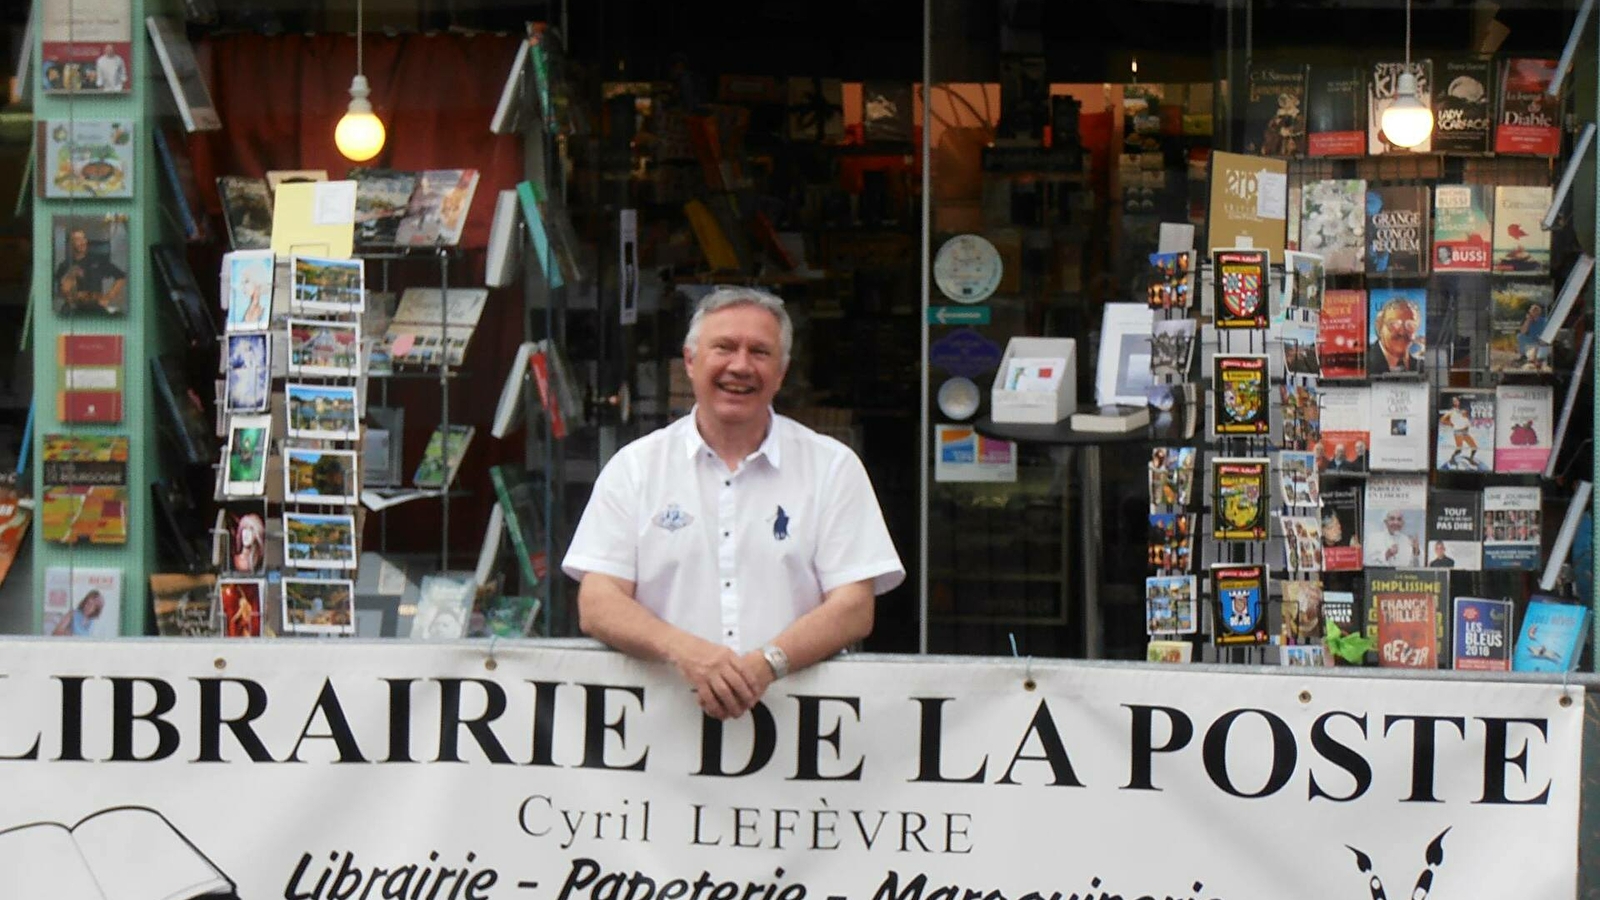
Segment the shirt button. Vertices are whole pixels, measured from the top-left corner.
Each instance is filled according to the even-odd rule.
[[[724,587],[726,588],[730,588],[731,586],[731,582],[727,581],[724,582]]]
[[[723,533],[723,537],[726,538],[731,536],[731,532],[729,531],[724,531]]]
[[[725,486],[731,486],[731,480],[725,480],[724,483]]]
[[[731,628],[726,631],[726,637],[734,637],[734,632]]]

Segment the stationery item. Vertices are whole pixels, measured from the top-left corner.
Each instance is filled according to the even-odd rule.
[[[283,183],[272,193],[273,205],[270,246],[275,253],[286,256],[296,255],[341,260],[349,259],[353,250],[355,213],[356,181],[339,181]]]

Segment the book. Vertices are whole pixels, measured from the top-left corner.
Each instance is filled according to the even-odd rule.
[[[1511,667],[1514,607],[1510,601],[1470,597],[1454,597],[1452,669],[1468,671],[1509,671]]]
[[[8,870],[9,895],[20,898],[55,898],[59,900],[101,900],[105,897],[174,900],[220,900],[237,895],[235,884],[159,811],[139,806],[114,806],[96,811],[71,825],[38,821],[0,831],[0,858]]]
[[[1526,58],[1508,58],[1503,64],[1494,147],[1496,154],[1556,157],[1561,149],[1561,109],[1559,100],[1547,93],[1554,80],[1557,61],[1550,59]]]
[[[1322,256],[1326,274],[1362,274],[1365,270],[1365,241],[1367,181],[1359,179],[1324,179],[1307,182],[1302,189],[1299,243],[1301,251]]]
[[[177,244],[162,243],[151,246],[151,257],[161,290],[170,301],[168,306],[183,327],[183,337],[189,349],[198,355],[213,356],[218,352],[217,336],[220,329],[212,312],[212,304],[201,290],[188,263],[185,248]]]
[[[1211,168],[1207,228],[1210,245],[1216,247],[1242,246],[1248,241],[1249,246],[1272,253],[1280,253],[1285,249],[1287,221],[1287,160],[1217,151],[1210,154]]]
[[[52,307],[58,316],[116,316],[126,314],[129,302],[128,277],[130,258],[130,238],[128,218],[122,214],[97,215],[54,215],[51,219],[51,285]]]
[[[1483,489],[1483,570],[1535,570],[1539,568],[1542,537],[1541,491],[1539,487],[1494,486]]]
[[[1435,446],[1434,467],[1440,471],[1488,472],[1494,469],[1495,419],[1495,396],[1490,390],[1446,388],[1440,390],[1437,446]]]
[[[479,173],[473,169],[429,170],[418,173],[414,189],[408,201],[406,212],[397,225],[395,243],[404,246],[456,246],[460,241],[479,180]]]
[[[1521,275],[1548,275],[1550,271],[1550,232],[1543,227],[1543,220],[1552,198],[1552,188],[1548,186],[1522,186],[1500,185],[1495,187],[1493,220],[1492,269],[1495,273]]]
[[[1320,523],[1317,515],[1278,515],[1285,552],[1286,569],[1291,572],[1320,572],[1323,567],[1323,550],[1320,538]]]
[[[1195,575],[1149,577],[1145,581],[1146,609],[1146,632],[1151,635],[1176,634],[1192,634],[1198,631],[1198,601]]]
[[[125,436],[99,436],[46,434],[42,451],[43,473],[43,495],[39,511],[41,535],[45,541],[56,543],[125,544],[128,536],[128,467],[129,439]]]
[[[1371,67],[1368,88],[1368,155],[1374,156],[1397,153],[1433,153],[1431,135],[1413,147],[1401,147],[1390,142],[1382,131],[1382,112],[1394,103],[1401,74],[1407,70],[1414,76],[1416,83],[1417,99],[1431,110],[1433,97],[1433,67],[1430,59],[1412,59],[1408,65],[1402,61],[1375,62]]]
[[[570,280],[576,281],[575,274],[568,265],[569,254],[563,253],[558,243],[559,236],[552,237],[552,230],[546,227],[546,204],[543,186],[530,181],[518,182],[516,189],[524,220],[528,228],[534,257],[538,262],[551,289],[560,288]],[[698,238],[700,228],[705,227],[704,218],[691,216],[691,224],[696,226],[696,233]],[[691,212],[690,206],[700,202],[695,200],[685,206],[686,213]],[[709,214],[700,203],[700,210]]]
[[[133,23],[131,5],[116,3],[78,4],[59,1],[39,4],[27,18],[26,39],[39,39],[38,85],[41,92],[83,95],[119,95],[131,90],[132,45]],[[28,80],[25,53],[23,66],[18,71],[19,80]]]
[[[1219,354],[1213,356],[1213,434],[1220,436],[1266,434],[1270,429],[1268,395],[1268,356],[1260,354]]]
[[[288,170],[268,170],[264,176],[270,193],[274,194],[282,184],[293,183],[324,182],[329,180],[327,171],[323,169],[292,169]]]
[[[212,573],[191,574],[187,573],[154,573],[149,576],[149,585],[158,634],[163,637],[216,637],[219,630],[215,622],[214,610],[217,576]]]
[[[1322,377],[1326,379],[1361,378],[1366,376],[1366,342],[1368,297],[1364,290],[1339,289],[1326,291],[1320,316],[1318,336],[1318,354]]]
[[[1323,598],[1323,642],[1330,655],[1342,657],[1337,651],[1341,638],[1349,637],[1360,638],[1364,631],[1362,610],[1351,591],[1325,590]],[[1355,660],[1346,660],[1359,664],[1367,647],[1361,646]]]
[[[15,472],[0,473],[0,584],[3,584],[20,550],[33,514],[33,504],[25,500],[19,489],[19,474]]]
[[[206,214],[202,206],[192,162],[183,148],[181,136],[168,137],[165,128],[157,127],[152,130],[154,147],[161,166],[163,180],[171,194],[172,204],[171,209],[176,211],[178,223],[186,241],[192,243],[204,242],[208,233]]]
[[[1551,372],[1551,346],[1543,340],[1553,303],[1553,287],[1547,280],[1499,279],[1491,285],[1491,317],[1489,343],[1490,370],[1500,372]]]
[[[1484,273],[1490,271],[1493,234],[1489,217],[1492,187],[1485,185],[1439,185],[1434,190],[1432,270],[1437,273]]]
[[[1362,567],[1361,528],[1364,487],[1354,484],[1323,488],[1320,518],[1324,560],[1323,571],[1359,571]]]
[[[1367,370],[1369,377],[1398,374],[1410,375],[1423,372],[1426,356],[1427,289],[1421,288],[1382,288],[1369,291]]]
[[[1213,509],[1213,537],[1218,540],[1260,541],[1267,537],[1267,512],[1269,504],[1268,460],[1259,458],[1224,458],[1212,459]]]
[[[1152,640],[1147,643],[1147,662],[1173,664],[1181,664],[1191,662],[1193,645],[1187,641],[1179,640]]]
[[[163,73],[185,128],[188,132],[220,130],[222,126],[214,104],[181,21],[168,17],[149,16],[146,20],[147,28]]]
[[[1297,507],[1315,507],[1321,505],[1320,479],[1318,473],[1317,456],[1314,452],[1282,450],[1278,454],[1278,469],[1280,492],[1285,505]]]
[[[1435,669],[1439,667],[1439,620],[1448,598],[1449,574],[1436,571],[1371,572],[1367,574],[1368,599],[1375,618],[1380,666],[1417,669]]]
[[[1280,406],[1283,426],[1280,445],[1283,449],[1318,452],[1322,441],[1320,390],[1302,382],[1293,385],[1285,384],[1280,386]]]
[[[272,199],[264,179],[239,176],[219,176],[217,180],[217,188],[231,248],[235,250],[262,250],[270,248],[273,217]]]
[[[466,636],[476,587],[471,576],[447,573],[438,573],[423,576],[415,613],[410,624],[410,638],[426,640],[455,640]]]
[[[1541,338],[1544,343],[1553,345],[1595,266],[1595,258],[1587,253],[1582,253],[1572,265],[1563,281],[1561,290],[1552,308],[1546,310],[1547,314]],[[1588,359],[1585,354],[1579,353],[1577,359]]]
[[[420,488],[445,489],[451,484],[475,432],[475,426],[452,424],[438,426],[430,437],[423,456],[412,478],[413,485]]]
[[[1348,474],[1363,474],[1369,471],[1369,455],[1367,451],[1370,441],[1371,409],[1371,387],[1327,386],[1320,390],[1321,410],[1321,470],[1325,473]]]
[[[514,134],[521,130],[522,86],[529,55],[530,43],[527,39],[519,42],[490,123],[490,131],[494,134]]]
[[[1551,453],[1553,387],[1546,385],[1517,385],[1501,384],[1496,391],[1494,472],[1506,473],[1542,472]]]
[[[507,287],[515,281],[520,260],[521,243],[517,234],[518,201],[515,190],[501,190],[497,195],[486,257],[485,284],[489,287]]]
[[[1371,276],[1418,277],[1428,273],[1431,205],[1427,186],[1374,185],[1369,187],[1366,197],[1365,239],[1366,243],[1366,275]]]
[[[529,590],[543,583],[548,573],[547,536],[544,526],[543,504],[540,496],[539,485],[520,467],[500,465],[491,467],[489,471],[498,506],[504,517],[506,530],[515,551],[523,583],[522,590]]]
[[[1155,507],[1182,508],[1188,506],[1191,496],[1197,450],[1192,447],[1157,447],[1152,450],[1148,468],[1151,505]]]
[[[1431,419],[1429,408],[1430,387],[1423,382],[1379,381],[1370,387],[1369,411],[1371,418],[1370,445],[1370,471],[1422,472],[1429,468],[1429,439]]]
[[[1149,425],[1150,421],[1149,406],[1131,406],[1109,405],[1089,408],[1083,411],[1073,413],[1070,419],[1070,427],[1073,431],[1099,433],[1127,433]]]
[[[1578,480],[1565,515],[1556,536],[1538,583],[1541,590],[1553,590],[1561,578],[1563,568],[1567,563],[1580,528],[1588,520],[1588,510],[1593,490],[1592,481]]]
[[[1366,153],[1366,95],[1364,71],[1357,67],[1316,65],[1310,68],[1307,95],[1307,136],[1306,155],[1313,157],[1361,157]]]
[[[70,566],[49,566],[45,574],[45,593],[42,603],[42,634],[56,636],[112,638],[119,636],[122,601],[122,570],[117,568]],[[4,840],[4,832],[0,832],[0,843]]]
[[[1210,570],[1212,595],[1215,599],[1215,641],[1219,646],[1256,645],[1268,643],[1266,607],[1266,568],[1260,565],[1241,565],[1224,563],[1213,565]]]
[[[62,423],[118,423],[123,418],[123,335],[62,334],[57,336],[56,358],[57,368],[56,417]]]
[[[1264,329],[1268,323],[1268,294],[1270,253],[1255,249],[1213,249],[1212,254],[1216,302],[1215,327],[1219,329]]]
[[[1563,456],[1561,452],[1575,409],[1580,390],[1588,370],[1591,366],[1591,354],[1593,347],[1593,332],[1586,333],[1575,357],[1577,361],[1571,374],[1551,444],[1552,450],[1547,456],[1542,474],[1545,479],[1553,478],[1559,461]]]
[[[133,197],[133,176],[136,160],[135,122],[127,120],[68,119],[38,120],[35,170],[37,196],[44,199],[128,199]]]
[[[1147,303],[1153,309],[1188,309],[1193,305],[1195,277],[1197,269],[1196,254],[1191,249],[1187,251],[1150,254],[1147,293]]]
[[[502,438],[519,427],[522,418],[524,387],[529,376],[529,359],[537,347],[537,342],[522,342],[503,382],[491,429],[491,437]]]
[[[396,245],[400,221],[405,215],[418,179],[416,172],[359,167],[351,170],[348,177],[356,183],[355,243],[360,246],[382,247]]]
[[[1433,110],[1436,118],[1432,142],[1432,151],[1447,154],[1480,155],[1489,153],[1494,130],[1494,108],[1492,91],[1491,59],[1476,55],[1434,57]]]
[[[406,288],[383,339],[392,363],[435,368],[444,363],[456,368],[463,364],[466,351],[480,319],[488,297],[487,288],[452,288],[447,292],[434,288]]]
[[[183,372],[183,364],[176,355],[164,354],[150,359],[151,378],[164,418],[163,432],[171,438],[181,451],[184,462],[193,465],[208,465],[216,460],[216,437],[203,400]]]
[[[1303,154],[1306,131],[1305,109],[1306,103],[1306,66],[1302,64],[1271,63],[1250,65],[1248,73],[1247,92],[1244,114],[1245,124],[1242,149],[1245,153],[1279,157],[1295,157]]]
[[[1144,304],[1108,303],[1103,306],[1098,351],[1095,363],[1095,404],[1141,406],[1146,404],[1146,390],[1153,382],[1150,364],[1154,312]],[[1052,371],[1052,378],[1060,378],[1056,373],[1066,371],[1059,365]],[[1058,357],[1058,361],[1065,363],[1064,357]]]
[[[1576,669],[1588,631],[1589,610],[1583,606],[1559,602],[1554,598],[1536,594],[1531,598],[1524,614],[1522,626],[1514,650],[1512,670],[1532,672],[1569,672]]]
[[[1363,556],[1366,567],[1403,569],[1424,567],[1423,544],[1427,514],[1427,483],[1425,475],[1373,475],[1367,483],[1364,503]]]
[[[1188,571],[1192,564],[1195,515],[1181,513],[1151,513],[1148,518],[1149,526],[1148,548],[1150,565],[1158,570],[1169,571]]]
[[[401,484],[404,471],[403,455],[404,407],[374,407],[367,408],[366,415],[368,421],[361,447],[362,454],[359,465],[366,487],[395,487]]]
[[[1482,494],[1476,491],[1439,489],[1431,492],[1428,498],[1428,520],[1425,551],[1426,567],[1479,572],[1483,567],[1483,529]]]
[[[1285,255],[1283,288],[1282,293],[1285,308],[1312,311],[1321,311],[1326,277],[1324,261],[1320,255],[1306,252],[1288,251]]]
[[[1323,583],[1318,580],[1285,580],[1280,582],[1281,590],[1281,616],[1280,643],[1285,646],[1310,646],[1321,647],[1324,633],[1322,621],[1324,596]]]

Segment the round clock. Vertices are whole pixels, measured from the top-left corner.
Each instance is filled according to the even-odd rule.
[[[937,393],[937,404],[940,410],[945,416],[958,421],[967,419],[977,411],[981,396],[979,389],[973,381],[964,377],[953,377],[942,384]]]
[[[934,261],[933,271],[936,285],[945,296],[958,303],[971,304],[979,303],[991,296],[998,287],[1003,271],[1002,260],[994,245],[980,235],[964,234],[949,239],[939,249]]]

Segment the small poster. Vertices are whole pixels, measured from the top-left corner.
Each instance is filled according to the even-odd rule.
[[[46,0],[40,5],[43,11],[39,75],[41,90],[48,93],[123,94],[132,90],[132,5],[130,0]]]
[[[87,316],[120,315],[127,311],[130,244],[127,215],[109,214],[100,216],[60,215],[52,217],[53,309],[60,316]]]
[[[43,120],[38,123],[37,178],[38,196],[48,199],[124,199],[132,197],[135,148],[134,123],[124,120]]]
[[[1017,478],[1016,446],[1013,442],[993,439],[979,434],[972,427],[957,425],[935,425],[935,459],[934,476],[936,482],[1015,482]]]

